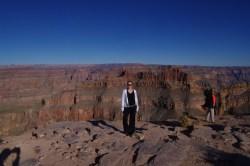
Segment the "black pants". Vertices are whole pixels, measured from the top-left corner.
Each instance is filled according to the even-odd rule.
[[[138,107],[134,106],[136,107],[125,107],[123,113],[123,126],[125,134],[132,135],[135,131],[135,124],[136,108]],[[128,115],[129,117],[129,125],[128,122]]]

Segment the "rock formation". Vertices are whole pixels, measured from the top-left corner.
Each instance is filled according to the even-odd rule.
[[[231,116],[225,116],[217,120],[217,124],[209,124],[198,118],[191,125],[186,128],[182,127],[180,122],[174,119],[165,121],[160,123],[140,122],[136,122],[136,134],[140,137],[130,137],[125,135],[122,131],[121,121],[114,121],[94,120],[77,122],[67,121],[53,123],[45,127],[35,127],[18,136],[6,137],[0,141],[0,164],[5,165],[20,164],[20,166],[31,165],[40,165],[71,166],[84,165],[89,166],[100,165],[102,166],[133,165],[137,166],[142,165],[173,166],[177,165],[181,166],[208,165],[249,165],[250,161],[250,139],[249,116],[240,119],[236,119]]]
[[[21,66],[0,66],[0,135],[19,134],[35,125],[41,125],[57,121],[73,121],[97,119],[116,120],[121,119],[120,105],[122,89],[126,87],[127,80],[133,80],[139,95],[140,111],[138,115],[138,120],[149,121],[163,121],[171,117],[179,117],[186,111],[196,115],[205,114],[201,107],[204,102],[203,89],[209,86],[215,88],[217,92],[220,113],[227,111],[234,113],[249,113],[249,90],[250,68],[236,67],[226,68],[196,67],[155,65],[129,64],[105,64],[101,65],[65,65],[51,66],[47,65]]]

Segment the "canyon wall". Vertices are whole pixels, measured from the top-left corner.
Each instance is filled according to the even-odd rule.
[[[219,114],[223,114],[225,111],[229,113],[242,115],[250,113],[250,68],[248,67],[183,67],[182,70],[190,74],[190,83],[192,86],[193,98],[201,97],[204,94],[201,94],[202,90],[200,90],[209,87],[213,88],[216,94],[217,100],[217,107]],[[198,103],[195,100],[192,104]]]
[[[198,67],[133,64],[104,64],[102,65],[69,65],[49,66],[45,65],[23,66],[0,66],[0,135],[18,134],[30,127],[49,123],[55,121],[102,119],[113,120],[121,119],[121,97],[122,89],[126,88],[126,84],[128,80],[132,80],[139,96],[140,111],[137,116],[138,120],[153,121],[162,121],[172,117],[180,117],[185,110],[195,115],[201,115],[205,113],[201,106],[204,102],[203,90],[209,87],[215,88],[218,98],[218,109],[221,114],[225,111],[240,113],[249,113],[249,94],[250,68],[236,67],[226,68]]]

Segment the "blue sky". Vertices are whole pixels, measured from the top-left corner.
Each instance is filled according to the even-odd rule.
[[[6,0],[0,0],[0,64],[77,64],[110,63],[135,63],[158,64],[195,65],[222,66],[238,66],[242,65],[246,66],[250,66],[250,1],[246,0],[112,0],[53,0],[35,0],[30,1],[24,0],[20,1]]]

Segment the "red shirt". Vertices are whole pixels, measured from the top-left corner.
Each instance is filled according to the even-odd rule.
[[[213,106],[215,106],[216,102],[216,96],[215,95],[211,96],[213,97]]]

